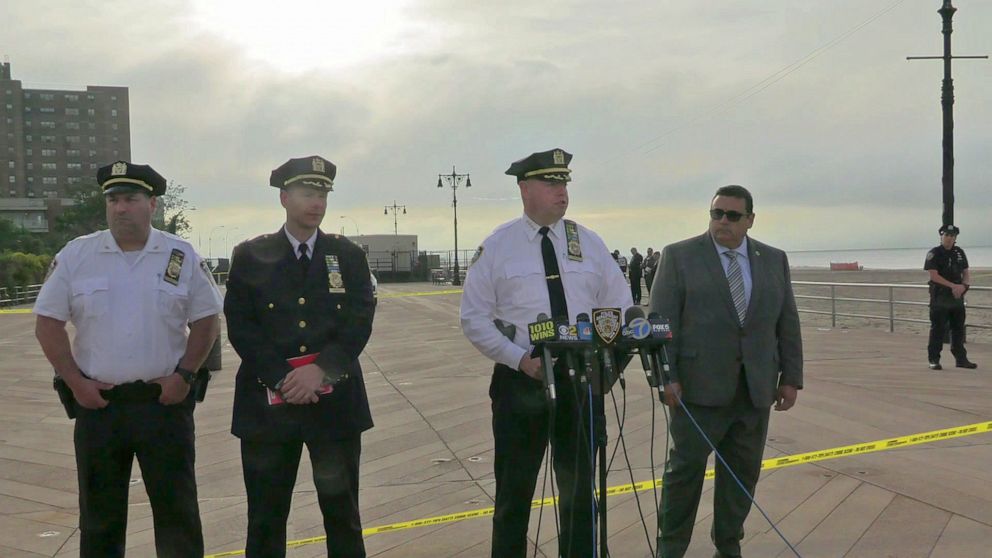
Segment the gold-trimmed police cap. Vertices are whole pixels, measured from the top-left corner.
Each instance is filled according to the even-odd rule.
[[[316,155],[308,157],[290,159],[272,172],[270,176],[270,186],[285,189],[293,185],[301,185],[324,191],[333,191],[333,181],[336,175],[336,166],[326,159]]]
[[[136,191],[145,193],[151,196],[162,196],[166,190],[166,179],[148,165],[135,164],[125,161],[117,161],[109,165],[99,168],[97,172],[97,180],[104,194]]]
[[[534,178],[545,181],[556,182],[567,182],[571,180],[568,165],[573,155],[559,148],[547,151],[533,153],[527,157],[514,162],[510,166],[504,173],[508,175],[514,176],[520,181]]]

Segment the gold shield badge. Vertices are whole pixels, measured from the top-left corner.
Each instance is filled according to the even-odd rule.
[[[324,161],[318,157],[314,157],[312,160],[312,170],[315,172],[321,172],[321,173],[325,172],[325,168]]]
[[[562,150],[556,149],[553,153],[553,161],[555,165],[565,165],[565,160],[564,153]]]
[[[126,175],[127,171],[127,164],[123,162],[117,162],[112,166],[111,175],[115,176]]]
[[[618,308],[597,308],[592,310],[591,317],[596,336],[605,344],[610,344],[614,342],[621,330],[621,310]]]

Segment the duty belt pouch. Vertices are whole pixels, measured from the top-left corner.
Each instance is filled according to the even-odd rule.
[[[76,418],[75,401],[72,391],[62,377],[56,375],[53,379],[53,388],[57,393],[60,401],[64,408],[68,418],[72,419]]]
[[[196,378],[191,388],[194,395],[195,401],[200,402],[204,401],[209,382],[212,376],[210,370],[206,368],[200,368],[196,374]]]

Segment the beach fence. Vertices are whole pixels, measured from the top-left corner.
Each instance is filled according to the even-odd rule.
[[[930,323],[928,315],[929,294],[927,285],[890,283],[861,283],[806,281],[792,281],[799,312],[830,317],[831,327],[837,327],[839,317],[852,320],[887,321],[890,332],[894,332],[896,322],[924,325],[929,328]],[[968,310],[967,327],[992,332],[992,287],[971,286],[966,297],[966,305]]]

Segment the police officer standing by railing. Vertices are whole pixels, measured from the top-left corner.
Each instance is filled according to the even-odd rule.
[[[98,170],[97,179],[105,197],[108,229],[71,240],[55,257],[35,305],[37,339],[57,374],[56,385],[70,418],[76,418],[74,437],[79,487],[80,557],[124,557],[129,485],[133,460],[136,455],[154,517],[156,555],[160,557],[202,557],[204,547],[198,507],[194,465],[194,394],[198,371],[219,332],[218,315],[222,308],[221,296],[201,258],[187,241],[151,227],[151,219],[167,181],[149,166],[119,161]],[[72,321],[77,333],[70,344],[65,322]]]
[[[930,316],[931,326],[928,347],[928,365],[931,370],[941,370],[940,357],[944,337],[949,326],[950,331],[951,353],[955,358],[957,367],[971,369],[977,368],[977,364],[969,361],[964,343],[966,313],[964,295],[971,283],[968,260],[963,249],[956,245],[956,240],[960,231],[958,227],[945,224],[939,228],[941,244],[927,252],[924,268],[929,273],[930,299]]]

